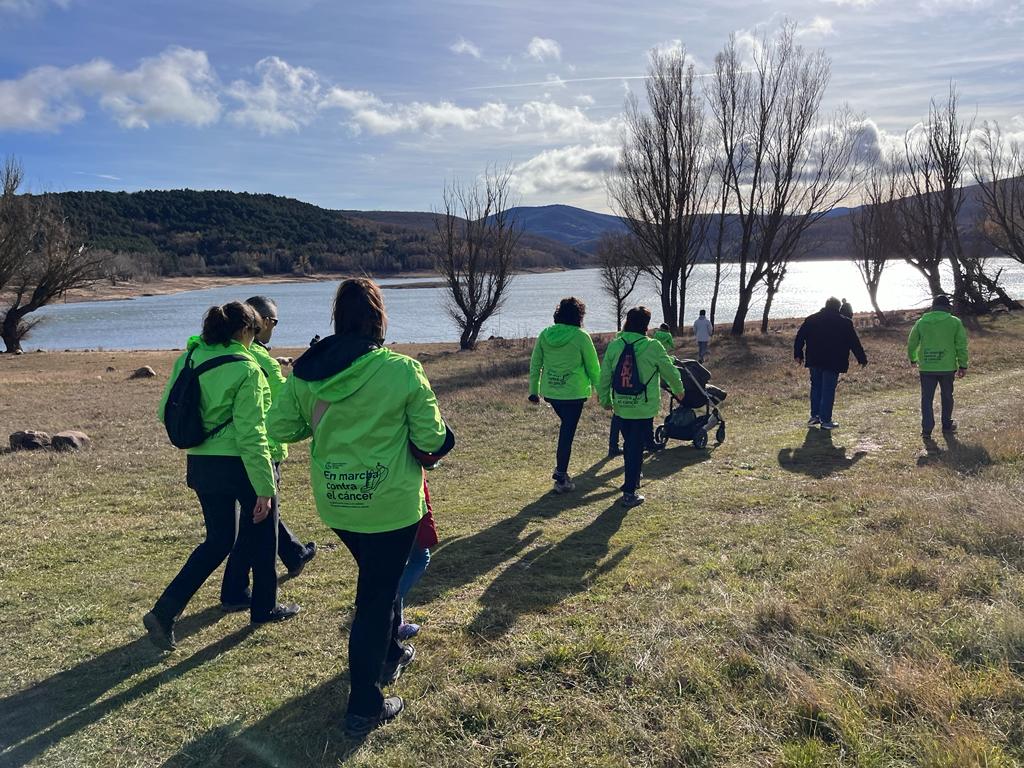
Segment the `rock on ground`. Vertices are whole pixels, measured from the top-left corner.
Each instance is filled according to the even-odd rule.
[[[9,437],[10,446],[12,451],[25,450],[35,450],[45,448],[51,446],[51,438],[48,433],[34,430],[25,430],[12,433]]]
[[[51,441],[52,448],[56,450],[80,450],[87,448],[91,445],[91,440],[87,434],[83,432],[74,430],[68,430],[54,434]]]
[[[157,375],[153,368],[147,365],[139,368],[134,371],[129,378],[134,379],[151,378]]]

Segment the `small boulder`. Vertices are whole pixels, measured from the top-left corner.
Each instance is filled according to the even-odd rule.
[[[45,448],[51,445],[51,438],[49,433],[32,430],[13,432],[9,437],[10,446],[12,451],[25,450],[36,450]]]
[[[87,448],[91,445],[91,440],[87,434],[80,431],[68,430],[54,434],[51,441],[51,445],[53,449],[62,451],[71,450],[80,450]]]
[[[113,366],[107,366],[106,371],[109,372],[116,372],[117,369]]]
[[[157,375],[153,368],[147,365],[139,368],[134,371],[129,378],[134,379],[153,378]]]

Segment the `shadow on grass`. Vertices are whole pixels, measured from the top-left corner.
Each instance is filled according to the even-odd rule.
[[[835,473],[848,470],[867,454],[865,450],[857,451],[851,456],[847,456],[845,446],[834,446],[832,430],[809,428],[802,445],[796,448],[784,448],[779,451],[778,462],[781,468],[788,471],[805,474],[816,479],[821,479]]]
[[[335,766],[348,760],[361,747],[362,741],[348,739],[343,732],[344,709],[348,694],[348,677],[346,673],[325,682],[309,691],[286,702],[259,721],[246,727],[230,724],[211,730],[184,747],[163,764],[163,768],[193,768],[199,766],[232,766],[240,768],[306,768],[310,766]]]
[[[690,443],[677,442],[674,446],[671,441],[666,447],[652,454],[647,454],[644,459],[642,470],[645,478],[652,479],[659,479],[667,477],[685,468],[696,465],[710,459],[715,446],[711,444],[705,449],[696,449]]]
[[[932,438],[923,439],[924,447],[926,452],[918,457],[917,466],[942,465],[962,474],[974,474],[993,463],[988,450],[982,446],[966,444],[960,441],[955,434],[942,434],[946,446],[945,450]]]
[[[519,513],[474,534],[444,542],[432,555],[429,575],[413,588],[408,603],[414,605],[423,605],[431,602],[450,590],[469,583],[527,549],[542,533],[537,529],[523,535],[529,523],[539,520],[550,520],[571,509],[618,495],[618,490],[603,488],[603,482],[622,470],[621,464],[603,472],[610,461],[603,459],[575,477],[576,491],[561,495],[550,492],[524,507]]]
[[[510,565],[492,581],[480,599],[482,609],[469,627],[469,632],[494,638],[508,630],[521,615],[541,612],[588,588],[593,581],[616,567],[631,552],[631,546],[624,547],[608,558],[611,537],[618,531],[629,510],[614,502],[586,527],[571,534],[556,544],[535,548]]]
[[[129,677],[155,664],[164,657],[144,638],[109,652],[0,701],[0,737],[5,748],[0,754],[0,765],[23,766],[51,747],[136,699],[150,694],[163,685],[218,657],[243,641],[254,631],[250,624],[242,628],[173,665],[108,698],[100,700],[101,695]],[[222,613],[215,607],[176,623],[176,633],[187,636],[214,622]]]

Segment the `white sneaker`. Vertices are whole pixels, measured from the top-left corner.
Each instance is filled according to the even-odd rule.
[[[827,430],[833,430],[839,427],[839,423],[830,421],[821,423],[821,428]]]

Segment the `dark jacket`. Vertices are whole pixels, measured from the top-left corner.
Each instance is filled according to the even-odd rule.
[[[820,368],[840,373],[848,372],[849,367],[849,353],[852,351],[858,362],[863,365],[867,364],[867,358],[851,321],[835,310],[823,309],[805,319],[798,332],[794,344],[794,358],[804,361],[807,368]]]

